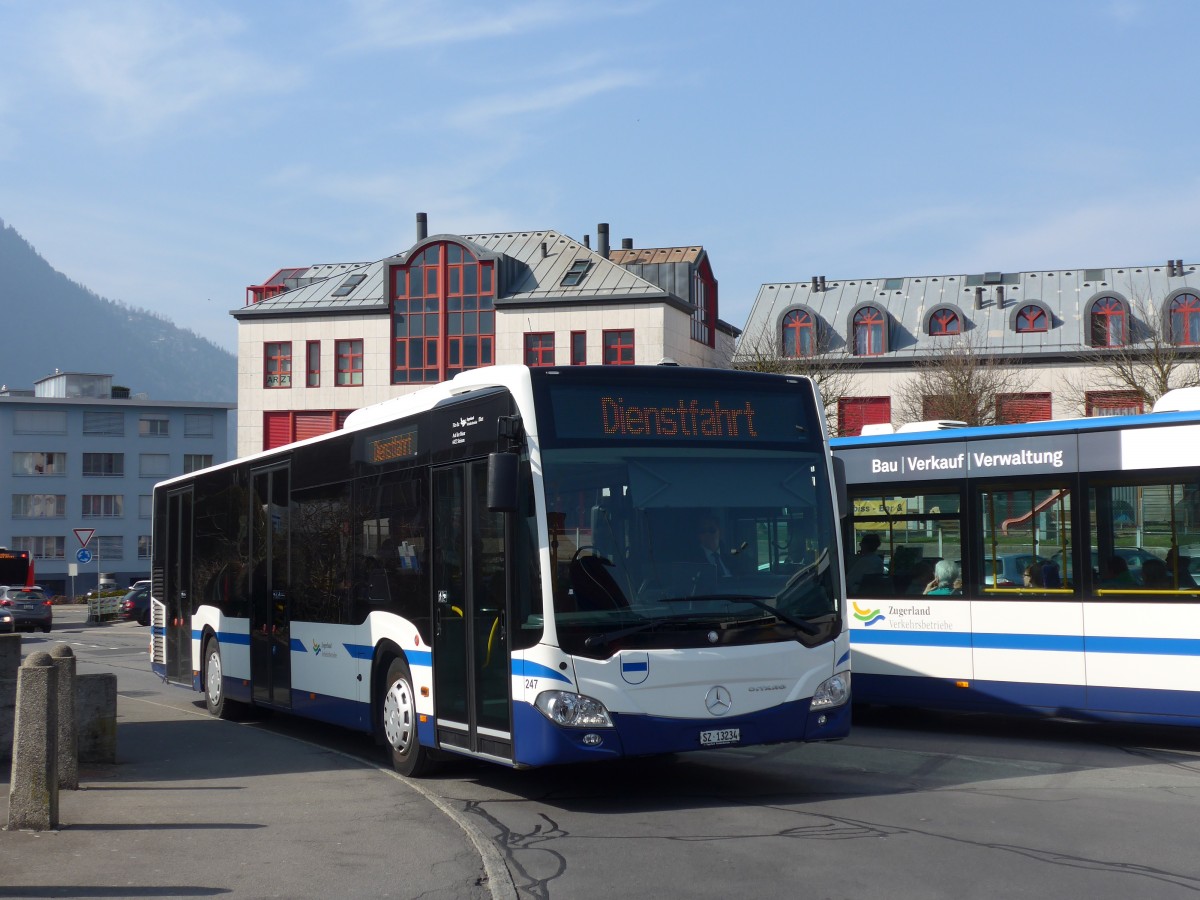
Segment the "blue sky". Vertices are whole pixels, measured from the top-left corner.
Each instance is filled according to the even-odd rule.
[[[1195,257],[1200,190],[1194,37],[1200,30],[1200,4],[1181,0],[1027,0],[708,3],[667,0],[436,2],[309,2],[0,0],[0,219],[21,233],[56,268],[103,296],[160,313],[232,350],[237,342],[230,310],[243,304],[246,288],[285,266],[378,259],[412,245],[416,212],[428,212],[432,234],[553,228],[580,239],[602,221],[640,247],[702,244],[720,283],[721,318],[741,327],[760,284],[774,281],[1145,264]]]

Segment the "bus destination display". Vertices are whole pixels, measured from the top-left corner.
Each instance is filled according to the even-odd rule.
[[[416,456],[417,452],[417,427],[411,427],[404,430],[381,436],[370,441],[368,445],[368,461],[375,464],[382,464]]]

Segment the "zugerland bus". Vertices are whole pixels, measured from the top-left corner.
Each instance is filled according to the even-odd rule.
[[[1200,725],[1200,443],[1200,412],[1153,413],[1139,415],[833,439],[833,455],[844,467],[852,513],[847,522],[847,541],[877,535],[884,564],[848,584],[856,702],[1047,715],[1086,719]]]
[[[523,767],[729,746],[838,739],[848,733],[850,676],[832,462],[817,393],[808,379],[666,366],[540,369],[519,366],[482,368],[350,414],[343,430],[165,481],[153,490],[152,665],[162,676],[205,692],[208,709],[219,717],[253,704],[376,734],[399,772],[416,776],[447,753]],[[721,574],[697,553],[697,524],[702,518],[723,530],[729,567]]]

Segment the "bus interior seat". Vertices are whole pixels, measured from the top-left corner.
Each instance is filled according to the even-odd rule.
[[[614,567],[612,562],[601,557],[592,555],[578,557],[570,563],[570,579],[576,600],[577,608],[582,611],[613,610],[628,607],[628,600],[608,569]]]

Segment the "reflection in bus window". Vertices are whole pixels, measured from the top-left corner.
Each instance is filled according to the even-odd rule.
[[[998,491],[982,490],[979,495],[982,524],[979,534],[981,541],[980,593],[984,596],[1030,595],[1034,597],[1071,592],[1070,572],[1063,574],[1061,562],[1067,555],[1070,530],[1071,496],[1067,487],[1047,486]]]
[[[1090,492],[1090,557],[1094,597],[1105,597],[1124,594],[1149,599],[1195,591],[1200,580],[1200,486],[1196,483],[1161,483],[1119,484],[1093,487]],[[1187,599],[1197,599],[1193,593]]]

